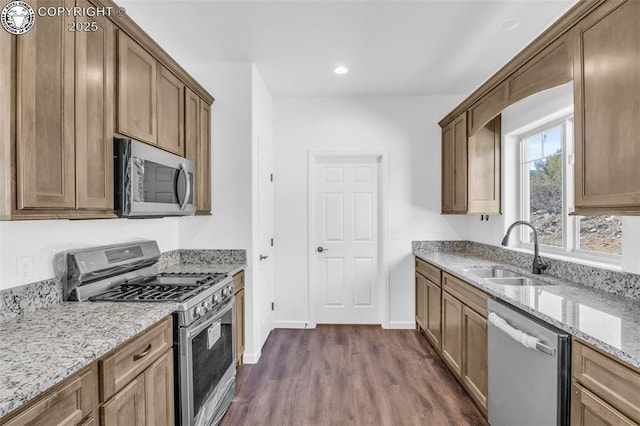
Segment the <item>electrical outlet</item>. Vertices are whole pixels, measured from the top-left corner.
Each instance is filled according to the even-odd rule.
[[[33,258],[29,256],[24,257],[17,258],[18,279],[19,283],[26,283],[30,282],[33,274]]]

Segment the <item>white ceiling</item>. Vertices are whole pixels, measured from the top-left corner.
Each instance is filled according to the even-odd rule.
[[[254,62],[273,96],[433,95],[446,94],[469,94],[574,4],[578,0],[513,0],[507,1],[407,0],[327,0],[249,1],[237,0],[181,1],[115,0],[126,9],[128,14],[182,65],[227,62]],[[499,26],[509,19],[517,19],[520,23],[516,29],[506,31]],[[333,69],[338,63],[349,67],[349,73],[343,76],[334,75]]]

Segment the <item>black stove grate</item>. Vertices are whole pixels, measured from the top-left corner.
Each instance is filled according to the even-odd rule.
[[[88,299],[95,301],[148,302],[183,302],[212,286],[224,279],[228,275],[220,273],[212,274],[190,273],[164,273],[156,276],[141,277],[130,280],[123,283],[119,286],[97,295]],[[153,283],[163,277],[171,277],[176,281],[169,284],[163,284]],[[184,276],[185,282],[181,283],[179,278]],[[194,281],[194,277],[199,279]]]

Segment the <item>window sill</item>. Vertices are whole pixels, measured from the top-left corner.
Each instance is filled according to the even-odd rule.
[[[588,255],[583,255],[576,253],[571,255],[565,252],[561,253],[557,252],[540,251],[540,255],[541,257],[573,263],[610,270],[618,272],[622,272],[621,259],[617,259],[609,261],[595,260]],[[534,251],[533,249],[525,246],[521,246],[517,247],[507,247],[507,249],[519,252],[533,255]]]

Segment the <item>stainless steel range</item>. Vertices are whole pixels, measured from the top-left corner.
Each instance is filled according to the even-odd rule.
[[[155,241],[142,241],[133,243],[98,247],[67,252],[64,291],[65,300],[128,302],[173,302],[178,306],[174,314],[174,359],[176,379],[176,423],[182,425],[207,425],[216,424],[221,420],[235,393],[234,335],[235,331],[233,307],[233,279],[226,274],[159,273],[160,252]]]

